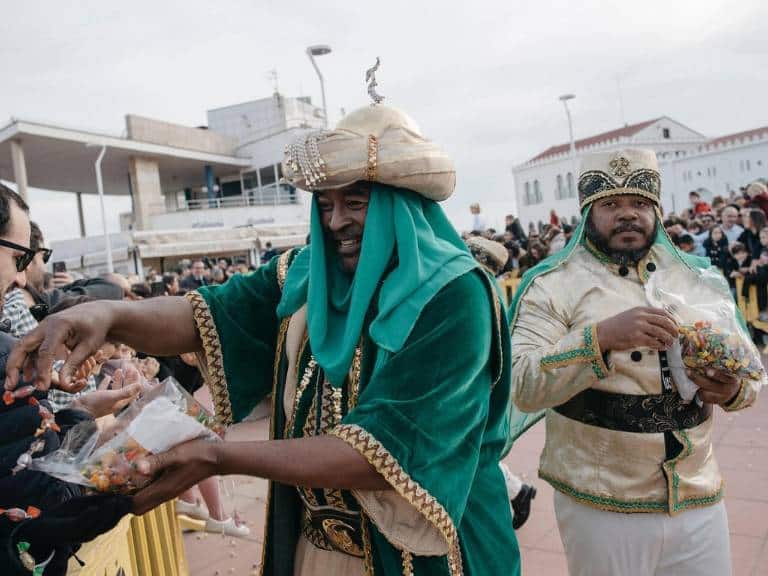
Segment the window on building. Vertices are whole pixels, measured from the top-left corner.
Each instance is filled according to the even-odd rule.
[[[568,197],[572,198],[575,197],[575,191],[573,179],[573,174],[570,172],[568,172],[566,178],[567,181]]]
[[[746,171],[750,171],[751,169],[750,160],[747,160],[745,161]]]
[[[531,189],[530,182],[525,182],[524,203],[525,205],[529,205],[532,203],[531,200]]]
[[[556,177],[556,192],[555,194],[557,200],[565,198],[562,175],[558,174]]]
[[[664,139],[669,139],[670,137],[670,129],[668,128],[663,128],[662,133]]]
[[[533,188],[534,196],[534,202],[532,203],[538,203],[542,202],[542,197],[540,189],[540,185],[538,180],[534,180]]]
[[[255,170],[242,173],[243,187],[251,205],[292,204],[298,202],[295,188],[287,184],[280,184],[279,181],[282,176],[282,166],[278,164],[263,167]]]
[[[713,166],[712,169],[712,176],[715,177],[716,177],[717,173],[716,168],[716,166]]]
[[[242,174],[243,184],[244,190],[258,190],[258,176],[256,171],[250,171]]]

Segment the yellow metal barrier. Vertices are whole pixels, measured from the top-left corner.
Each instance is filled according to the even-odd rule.
[[[743,294],[744,278],[737,278],[735,282],[736,290],[736,302],[744,318],[747,323],[764,332],[768,332],[768,322],[759,320],[760,310],[758,305],[757,288],[754,284],[749,287],[748,296],[744,298]]]
[[[521,281],[521,277],[507,277],[499,281],[500,285],[505,298],[505,302],[508,307],[510,304],[519,285]]]
[[[113,576],[121,572],[126,576],[188,576],[189,572],[180,528],[173,502],[169,502],[140,517],[129,516],[123,519],[114,529],[83,546],[78,553],[78,557],[86,563],[82,568],[73,558],[69,564],[67,576]]]

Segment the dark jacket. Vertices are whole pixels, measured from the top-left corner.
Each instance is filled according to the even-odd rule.
[[[124,296],[123,291],[121,287],[100,278],[78,280],[61,288],[55,288],[48,292],[42,294],[38,293],[29,285],[25,288],[32,296],[36,304],[41,304],[46,306],[50,309],[66,298],[72,298],[82,296],[87,296],[97,300],[122,300]]]
[[[0,572],[3,576],[30,575],[21,564],[17,547],[18,542],[28,542],[31,546],[29,551],[39,564],[54,552],[52,560],[45,569],[45,576],[65,576],[70,556],[77,551],[80,545],[113,528],[122,517],[130,511],[131,502],[129,497],[112,495],[82,497],[82,487],[62,481],[40,471],[22,470],[14,474],[12,470],[19,456],[28,450],[41,421],[39,407],[31,406],[25,398],[8,405],[0,403],[0,509],[19,508],[26,510],[30,505],[42,511],[37,519],[13,522],[5,515],[0,515]],[[78,410],[66,409],[56,413],[56,423],[61,427],[61,435],[48,428],[40,438],[45,441],[44,449],[34,457],[42,456],[58,449],[66,432],[74,426],[92,418],[88,413]],[[17,341],[6,333],[0,331],[0,379],[5,380],[7,358]],[[40,405],[50,409],[46,399],[47,393],[34,392]]]
[[[750,255],[751,259],[759,259],[763,249],[759,239],[759,234],[756,234],[749,229],[745,229],[739,237],[738,241],[745,245]]]

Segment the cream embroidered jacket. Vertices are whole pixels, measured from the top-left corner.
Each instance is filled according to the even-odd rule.
[[[664,274],[684,264],[663,248],[655,247],[627,276],[621,276],[616,265],[609,263],[598,253],[581,244],[560,267],[535,279],[523,297],[512,330],[513,383],[515,404],[523,411],[531,412],[560,405],[587,388],[632,395],[657,395],[662,393],[661,370],[658,354],[653,350],[642,348],[620,352],[610,352],[607,366],[597,342],[595,327],[598,322],[637,306],[650,306],[645,285],[651,274]],[[664,433],[637,433],[618,431],[588,425],[551,410],[546,411],[546,441],[540,464],[540,476],[558,490],[594,507],[620,512],[664,512],[673,514],[689,508],[714,504],[723,497],[723,481],[710,444],[714,415],[696,427],[672,432],[683,448],[676,458],[666,459]],[[725,410],[738,410],[751,405],[756,399],[759,384],[745,379],[737,396]],[[678,286],[680,291],[690,290],[691,286]]]

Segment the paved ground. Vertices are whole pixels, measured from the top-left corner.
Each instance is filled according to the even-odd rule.
[[[757,406],[740,413],[728,414],[716,410],[715,451],[727,483],[726,494],[730,523],[734,576],[768,576],[768,400],[764,393]],[[247,539],[236,540],[215,535],[187,534],[185,541],[192,576],[224,576],[229,574],[248,575],[255,572],[261,557],[262,532],[266,487],[265,481],[249,478],[235,478],[222,481],[229,510],[234,506],[250,524],[253,534]],[[538,459],[544,440],[544,428],[539,424],[527,433],[516,445],[507,461],[511,469],[536,484],[538,491],[529,522],[517,533],[522,550],[523,572],[526,576],[555,576],[567,574],[566,565],[554,517],[551,487],[536,478]],[[242,424],[232,429],[232,437],[238,439],[265,439],[268,432],[266,419],[255,423]]]

